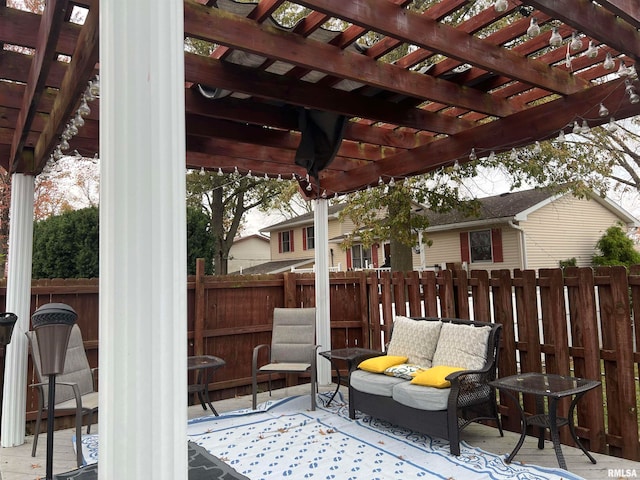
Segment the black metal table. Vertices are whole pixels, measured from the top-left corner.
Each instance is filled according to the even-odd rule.
[[[510,463],[521,447],[525,438],[528,425],[540,427],[538,439],[538,449],[544,449],[544,432],[547,427],[550,431],[555,453],[560,467],[566,470],[566,463],[561,448],[558,431],[561,426],[568,425],[572,437],[576,444],[594,465],[596,461],[580,442],[576,434],[574,424],[574,411],[578,401],[586,392],[599,386],[601,382],[593,380],[551,374],[531,373],[524,373],[494,380],[489,384],[496,388],[502,390],[514,399],[520,411],[522,427],[520,439],[511,453],[506,459],[506,463]],[[535,395],[537,410],[535,415],[526,416],[523,408],[517,397],[517,392]],[[557,417],[557,403],[561,398],[573,396],[567,417]],[[548,410],[545,414],[544,397],[548,398]]]
[[[337,384],[336,389],[327,403],[327,407],[331,403],[337,394],[341,384],[348,385],[348,376],[357,365],[359,362],[368,358],[384,355],[381,351],[357,347],[349,347],[319,352],[319,354],[330,361],[336,373],[337,379]],[[347,364],[348,374],[346,380],[341,376],[339,366],[336,361],[345,361]]]
[[[218,416],[217,412],[214,408],[209,397],[209,390],[208,386],[211,381],[214,371],[225,365],[225,361],[218,357],[209,355],[203,355],[199,356],[192,356],[188,357],[188,371],[196,370],[196,383],[188,385],[188,393],[197,393],[201,404],[204,410],[206,410],[206,403],[215,415]]]

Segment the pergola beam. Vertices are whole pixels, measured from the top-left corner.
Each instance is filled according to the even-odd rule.
[[[600,0],[599,3],[604,7],[605,7],[613,13],[627,21],[637,29],[640,29],[640,7],[637,0]]]
[[[233,65],[214,59],[187,53],[185,61],[185,72],[188,82],[200,83],[224,89],[229,89],[267,99],[277,100],[288,104],[334,112],[351,117],[362,117],[414,128],[449,134],[459,132],[474,125],[468,121],[449,116],[438,115],[413,107],[403,107],[394,103],[311,83],[261,71],[238,65]]]
[[[14,165],[20,156],[25,143],[26,137],[34,117],[40,96],[44,88],[51,63],[55,60],[55,48],[62,23],[66,13],[67,5],[67,0],[51,0],[46,3],[39,25],[36,50],[32,60],[27,79],[26,89],[12,140],[9,164]]]
[[[558,131],[567,127],[575,118],[575,112],[584,112],[584,118],[589,118],[593,127],[607,122],[609,118],[601,118],[598,114],[598,105],[605,100],[612,105],[620,105],[619,110],[611,114],[623,118],[640,114],[640,104],[630,104],[626,99],[624,82],[616,80],[598,86],[569,98],[561,98],[516,114],[510,117],[481,125],[460,134],[437,140],[407,152],[392,156],[348,173],[340,173],[324,176],[321,181],[323,186],[331,186],[332,190],[339,192],[347,192],[356,190],[368,185],[374,185],[379,177],[403,177],[426,173],[447,165],[451,165],[456,159],[461,163],[466,162],[471,149],[475,148],[478,154],[492,150],[498,153],[516,147],[523,146],[521,130],[526,129],[529,137],[541,140],[554,136]]]
[[[35,162],[34,171],[39,172],[45,166],[48,156],[54,148],[57,141],[57,135],[63,128],[63,124],[70,116],[87,84],[99,59],[99,17],[98,12],[95,8],[90,10],[86,18],[79,37],[77,47],[72,57],[71,62],[65,73],[60,90],[57,95],[46,127],[41,134],[35,148]]]

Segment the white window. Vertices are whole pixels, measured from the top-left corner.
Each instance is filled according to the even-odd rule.
[[[371,249],[367,249],[362,245],[353,245],[351,249],[352,259],[352,268],[365,268],[371,265]]]

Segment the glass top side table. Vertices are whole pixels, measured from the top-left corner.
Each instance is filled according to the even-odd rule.
[[[341,384],[347,385],[348,376],[355,367],[362,361],[368,358],[384,355],[381,351],[357,347],[350,347],[319,352],[319,355],[329,360],[333,366],[337,377],[337,384],[336,388],[327,404],[328,407],[337,394]],[[344,361],[347,363],[348,373],[346,379],[341,376],[337,361]]]
[[[512,453],[505,459],[506,463],[510,463],[521,447],[526,436],[527,425],[541,427],[538,439],[538,449],[544,449],[544,429],[549,428],[556,456],[560,467],[566,470],[566,463],[561,448],[558,431],[561,426],[568,425],[573,440],[594,465],[596,461],[580,442],[576,434],[573,418],[574,411],[578,401],[585,393],[599,386],[602,382],[587,379],[551,374],[544,374],[531,372],[497,379],[489,383],[494,387],[504,391],[514,399],[520,411],[522,428],[520,438]],[[517,397],[517,392],[535,395],[537,410],[536,414],[527,417]],[[567,417],[557,417],[557,411],[558,399],[573,396]],[[544,397],[548,397],[548,412],[544,413]]]
[[[196,383],[188,386],[188,393],[196,393],[204,410],[206,410],[206,403],[214,415],[218,416],[217,412],[214,408],[209,397],[209,390],[208,386],[213,376],[213,372],[227,363],[219,357],[208,355],[202,355],[198,356],[188,356],[188,371],[197,370],[197,375]]]

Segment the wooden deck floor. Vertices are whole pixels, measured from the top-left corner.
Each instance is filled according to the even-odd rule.
[[[622,480],[628,478],[640,478],[640,463],[605,455],[593,454],[598,462],[594,466],[578,448],[563,446],[562,448],[569,471],[588,480]],[[18,447],[0,449],[0,480],[36,480],[45,476],[46,462],[46,434],[42,434],[39,439],[38,455],[34,458],[30,456],[33,437],[27,437],[26,443]],[[496,428],[474,424],[463,431],[462,439],[472,445],[492,453],[502,455],[510,453],[519,438],[518,434],[506,431],[504,437],[500,437]],[[552,444],[547,441],[543,450],[537,450],[537,438],[528,437],[514,461],[554,468],[558,467]],[[73,430],[56,431],[54,445],[54,474],[69,471],[75,469],[75,456],[71,441]],[[251,396],[214,402],[214,406],[219,413],[251,407]],[[303,395],[308,393],[308,385],[273,391],[272,400],[293,395]],[[189,418],[199,417],[206,414],[199,405],[189,407]],[[268,393],[261,393],[258,399],[260,403],[269,399]],[[97,433],[99,428],[95,426],[91,431]],[[346,396],[346,387],[340,389]],[[330,386],[321,389],[331,390]]]

